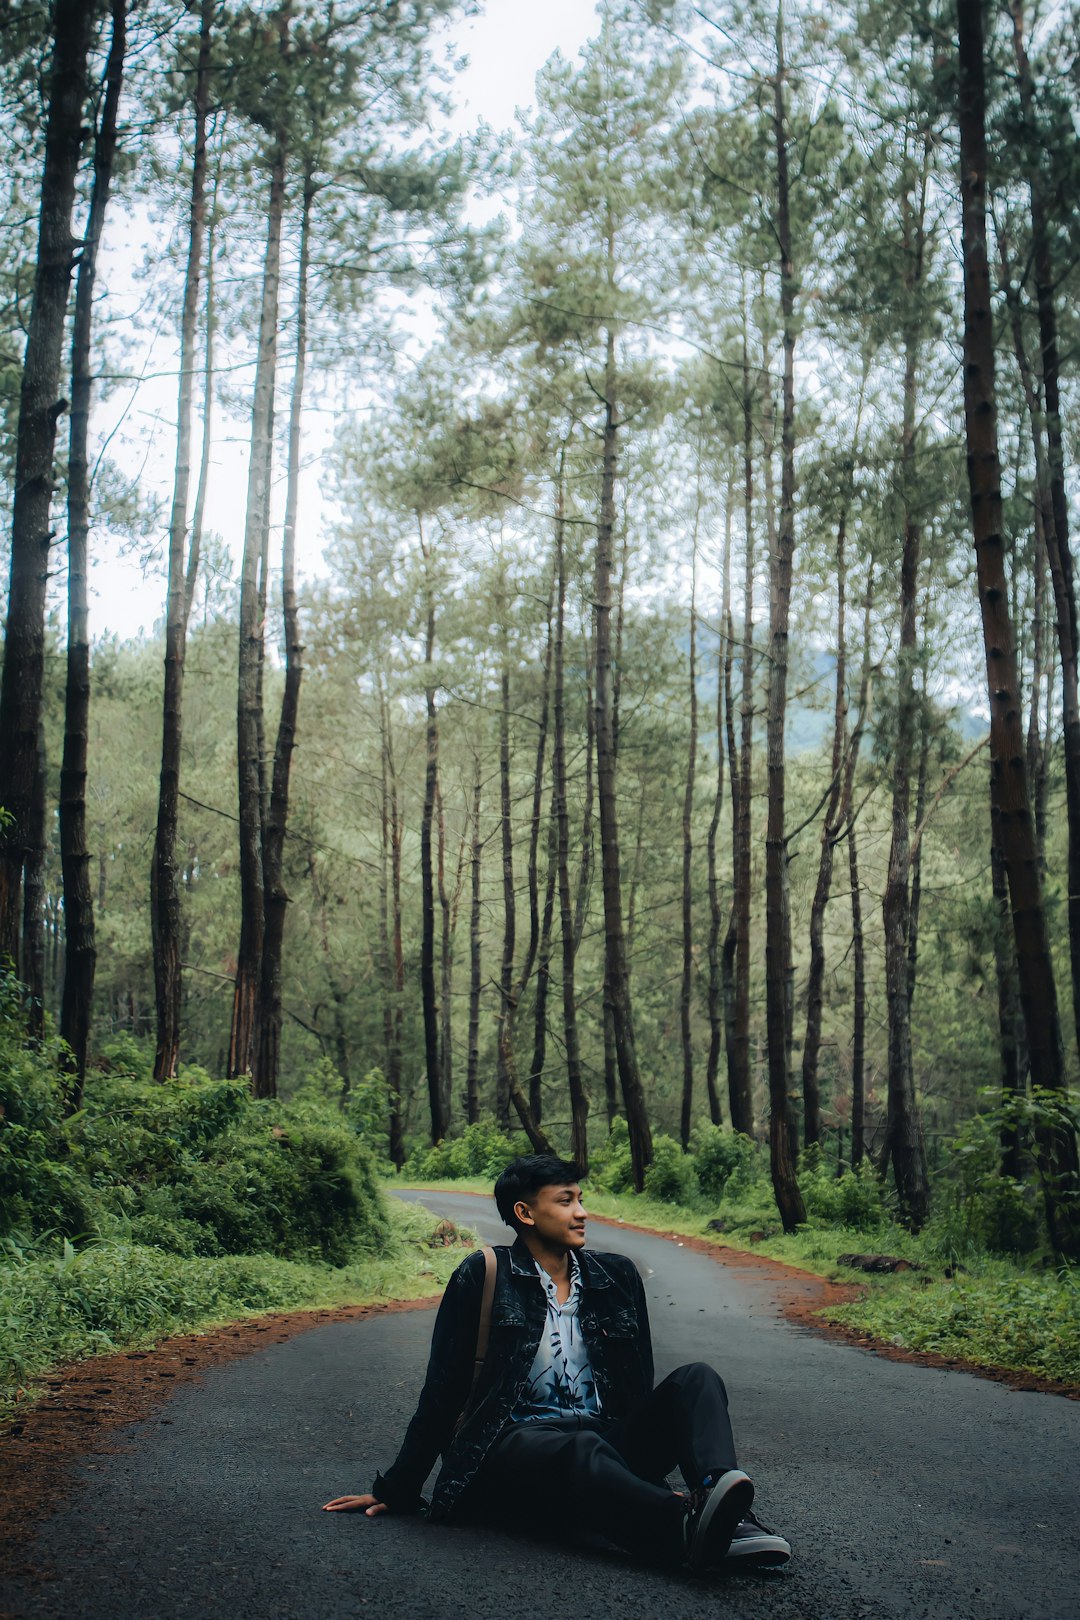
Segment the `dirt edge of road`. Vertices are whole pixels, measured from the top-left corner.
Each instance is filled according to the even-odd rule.
[[[42,1380],[46,1391],[0,1427],[0,1581],[43,1575],[27,1561],[35,1524],[53,1515],[58,1504],[74,1484],[75,1465],[85,1456],[118,1449],[109,1443],[112,1431],[150,1418],[181,1387],[197,1380],[205,1370],[330,1323],[356,1320],[388,1312],[424,1309],[436,1305],[441,1294],[414,1299],[270,1314],[164,1340],[151,1350],[118,1352],[60,1367]],[[0,1600],[0,1620],[8,1614]]]

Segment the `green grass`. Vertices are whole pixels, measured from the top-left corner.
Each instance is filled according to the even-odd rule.
[[[900,1348],[964,1359],[979,1366],[1029,1372],[1048,1379],[1080,1384],[1080,1285],[1074,1273],[1023,1273],[1003,1262],[987,1262],[979,1271],[948,1278],[909,1273],[885,1279],[874,1279],[865,1299],[824,1312],[827,1317]]]
[[[963,1359],[977,1366],[1029,1372],[1044,1378],[1080,1384],[1080,1272],[969,1253],[951,1278],[933,1234],[917,1238],[889,1221],[872,1230],[812,1223],[791,1235],[782,1234],[775,1211],[755,1188],[749,1204],[722,1202],[713,1209],[694,1209],[628,1193],[614,1194],[586,1185],[584,1202],[591,1213],[665,1233],[703,1238],[714,1243],[773,1258],[829,1279],[864,1285],[863,1299],[821,1311],[822,1316],[899,1348]],[[839,1255],[850,1252],[884,1252],[907,1259],[925,1269],[873,1277],[839,1264]],[[433,1190],[480,1192],[490,1197],[491,1182],[478,1178],[424,1183]],[[722,1217],[727,1229],[719,1234],[706,1229],[714,1216]]]
[[[296,1262],[258,1254],[193,1259],[111,1237],[76,1250],[67,1242],[56,1255],[12,1260],[0,1266],[0,1416],[33,1394],[36,1382],[57,1365],[122,1349],[144,1348],[175,1334],[199,1331],[266,1312],[416,1298],[439,1292],[461,1257],[461,1250],[426,1247],[433,1223],[427,1211],[388,1199],[391,1238],[379,1253],[361,1253],[340,1269],[320,1262]]]

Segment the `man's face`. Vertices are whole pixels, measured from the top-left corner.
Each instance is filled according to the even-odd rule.
[[[515,1214],[527,1232],[534,1234],[545,1246],[576,1250],[584,1247],[586,1216],[579,1185],[572,1183],[547,1185],[541,1188],[527,1200],[520,1200],[514,1205]]]

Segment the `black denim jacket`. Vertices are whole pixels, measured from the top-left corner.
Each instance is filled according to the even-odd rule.
[[[454,1429],[469,1397],[474,1364],[480,1302],[485,1267],[481,1250],[473,1251],[452,1274],[437,1314],[425,1383],[397,1459],[385,1475],[377,1475],[371,1491],[394,1512],[415,1512],[422,1506],[421,1488],[438,1455],[444,1460],[432,1494],[431,1518],[444,1519],[457,1507],[511,1413],[531,1370],[546,1316],[546,1295],[527,1246],[520,1238],[510,1247],[496,1247],[497,1269],[489,1346],[477,1388],[461,1427]],[[653,1386],[653,1357],[646,1303],[641,1280],[631,1260],[621,1255],[583,1250],[576,1253],[582,1274],[579,1319],[605,1416],[625,1417],[646,1399]]]

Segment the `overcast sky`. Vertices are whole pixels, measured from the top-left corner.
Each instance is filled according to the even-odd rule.
[[[468,55],[468,66],[456,81],[454,131],[464,133],[483,121],[496,128],[514,128],[516,110],[533,105],[535,74],[556,48],[572,59],[600,24],[591,0],[486,0],[481,14],[458,24],[452,35],[458,50]],[[129,477],[140,476],[169,496],[175,437],[175,379],[167,376],[133,390],[119,390],[99,406],[91,429],[103,439],[120,426],[110,448]],[[109,536],[92,536],[95,561],[91,576],[91,634],[96,638],[112,632],[126,638],[151,629],[163,615],[165,592],[163,565],[146,567],[136,554],[124,556]],[[242,540],[247,461],[245,423],[224,419],[219,412],[207,522],[238,555]],[[311,535],[311,544],[299,558],[300,571],[309,577],[321,567],[323,511],[319,490],[319,447],[327,428],[316,413],[306,423],[301,534]],[[135,220],[115,217],[106,225],[101,278],[117,303],[129,297],[133,308],[141,299],[127,271],[146,248]],[[123,421],[155,422],[152,451],[138,466],[143,450],[122,449]],[[132,369],[154,371],[158,362],[147,353]],[[164,536],[156,536],[158,553],[164,552]]]

